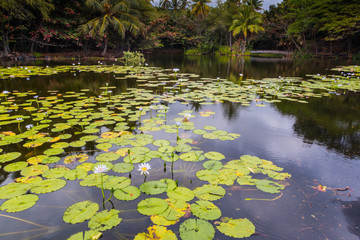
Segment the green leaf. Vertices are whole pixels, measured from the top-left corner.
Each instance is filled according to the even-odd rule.
[[[212,160],[221,160],[225,158],[226,157],[222,154],[218,152],[210,151],[212,152],[208,152],[204,154],[205,157]]]
[[[167,184],[163,182],[159,181],[149,181],[140,185],[140,190],[146,194],[154,195],[162,193],[166,191],[167,189]]]
[[[225,194],[226,193],[225,189],[220,186],[214,185],[204,185],[201,187],[199,187],[194,190],[195,196],[198,198],[202,200],[214,201],[222,198]]]
[[[223,164],[219,161],[214,160],[211,160],[204,162],[203,165],[204,168],[210,170],[220,170],[223,166]]]
[[[9,164],[4,167],[4,171],[9,172],[14,172],[19,171],[23,169],[28,166],[28,163],[23,161],[19,161],[21,162],[16,162]]]
[[[131,172],[134,168],[134,166],[132,164],[128,163],[117,163],[117,165],[116,163],[112,169],[112,171],[119,173],[124,173]]]
[[[207,201],[203,201],[199,200],[201,201],[196,201],[196,203],[191,204],[191,212],[197,217],[206,220],[215,220],[221,217],[221,212],[219,208],[211,202]]]
[[[84,179],[87,175],[87,171],[81,168],[75,168],[77,169],[73,169],[69,171],[68,171],[64,174],[64,178],[68,180]]]
[[[79,183],[82,186],[97,186],[101,187],[101,174],[95,174],[96,173],[88,175],[84,178],[84,180]],[[103,182],[105,182],[109,177],[108,175],[104,174],[102,174],[103,176]]]
[[[67,182],[65,180],[61,179],[48,179],[38,182],[34,183],[31,188],[31,190],[33,193],[40,194],[48,193],[56,191],[62,188],[66,185]]]
[[[187,152],[180,155],[180,159],[184,160],[182,161],[187,161],[196,162],[204,160],[205,158],[202,151],[190,151],[192,152]]]
[[[284,186],[276,182],[268,180],[256,180],[254,182],[257,188],[262,191],[269,193],[279,193],[280,191],[280,190],[284,189]]]
[[[84,232],[81,232],[74,234],[67,239],[68,240],[99,240],[102,235],[102,233],[97,231],[91,230],[87,231],[85,231],[85,235],[84,236]]]
[[[102,153],[96,156],[96,160],[99,161],[114,161],[118,159],[119,159],[119,155],[113,152],[108,152],[110,153]]]
[[[21,170],[21,175],[25,176],[26,177],[36,176],[40,175],[49,169],[49,167],[45,165],[34,165],[25,168]]]
[[[193,191],[187,188],[183,187],[178,187],[173,190],[167,192],[167,196],[168,194],[169,198],[176,199],[181,199],[185,201],[191,201],[194,197],[195,196]]]
[[[253,234],[255,233],[255,227],[252,222],[245,218],[241,219],[224,218],[223,217],[222,222],[217,223],[220,224],[216,226],[219,231],[228,236],[236,238],[242,238],[249,237]]]
[[[169,141],[160,139],[161,140],[156,140],[153,142],[153,146],[154,145],[158,147],[169,146],[170,144],[170,142]]]
[[[118,210],[112,209],[110,210],[105,210],[96,214],[90,220],[88,224],[88,227],[96,231],[104,231],[112,228],[118,225],[121,221],[122,220],[118,215],[120,211]]]
[[[107,190],[115,189],[113,190],[125,188],[131,184],[131,180],[130,179],[126,177],[110,176],[106,182],[104,182],[104,189],[109,189]]]
[[[186,202],[184,200],[180,199],[166,199],[166,202],[167,200],[169,207],[162,213],[158,215],[165,217],[165,218],[170,221],[174,221],[179,219],[183,216],[184,216],[187,210],[188,206]]]
[[[213,239],[215,234],[215,230],[213,226],[208,222],[204,220],[200,219],[188,219],[181,224],[179,230],[180,236],[182,240],[209,240]]]
[[[28,191],[31,186],[29,184],[21,183],[11,183],[4,186],[0,187],[0,199],[8,199],[24,194]]]
[[[177,240],[177,238],[175,234],[170,230],[166,230],[168,229],[166,227],[154,225],[147,228],[148,233],[139,233],[135,236],[134,240],[150,240],[154,239],[159,240]]]
[[[99,209],[99,204],[88,201],[82,201],[84,202],[79,202],[75,204],[74,204],[67,209],[64,214],[63,217],[64,222],[74,224],[82,222],[89,219],[96,214],[96,213]]]
[[[166,219],[165,217],[158,215],[152,215],[151,218],[151,220],[154,224],[164,226],[168,226],[176,224],[181,219],[173,220],[171,221]]]
[[[20,152],[9,152],[11,153],[7,153],[0,155],[0,163],[3,163],[8,162],[14,160],[22,155],[21,154]]]
[[[168,202],[162,199],[158,198],[149,198],[144,200],[143,200],[138,204],[137,209],[141,214],[150,216],[151,215],[157,215],[163,213],[168,207]]]
[[[61,167],[57,168],[53,168],[46,171],[42,174],[43,177],[48,178],[54,179],[55,178],[59,178],[63,177],[66,173],[66,172],[70,170],[69,168]]]
[[[116,190],[114,193],[114,197],[118,199],[118,200],[129,201],[134,200],[139,197],[141,193],[139,189],[137,187],[133,186],[127,186],[127,187],[120,189]]]
[[[39,198],[37,195],[32,194],[29,194],[25,195],[17,196],[6,201],[0,206],[0,210],[2,211],[11,212],[19,212],[27,209],[30,208],[35,205]]]
[[[50,148],[52,149],[48,149],[44,151],[44,154],[48,156],[58,155],[64,152],[64,149],[60,148]]]

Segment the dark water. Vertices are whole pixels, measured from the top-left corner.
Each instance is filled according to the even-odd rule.
[[[197,113],[208,109],[217,113],[213,116],[196,121],[196,127],[200,128],[206,125],[213,125],[223,130],[241,134],[241,138],[234,141],[200,140],[198,147],[205,151],[218,151],[224,154],[227,160],[237,159],[244,154],[254,155],[273,162],[292,175],[281,197],[274,201],[244,201],[245,198],[271,199],[274,195],[252,190],[227,189],[227,195],[215,204],[222,210],[222,216],[237,218],[249,218],[255,225],[257,234],[248,239],[285,239],[360,239],[360,172],[360,94],[348,93],[344,95],[310,99],[308,105],[285,101],[263,107],[252,105],[246,108],[237,103],[227,103],[205,106],[192,104],[186,105],[178,103],[171,104],[167,119],[173,119],[181,111],[191,109]],[[305,76],[305,74],[330,73],[329,69],[335,66],[348,64],[344,61],[322,60],[294,61],[279,59],[249,59],[202,56],[185,56],[177,54],[160,54],[147,57],[149,65],[167,68],[179,68],[183,72],[197,73],[204,77],[225,77],[234,81],[242,74],[248,78],[260,79],[266,77],[289,76]],[[85,200],[101,202],[101,193],[99,189],[84,187],[80,187],[76,181],[71,181],[64,190],[42,195],[36,206],[18,214],[0,212],[0,239],[65,239],[72,234],[88,229],[86,223],[71,225],[62,223],[62,214],[69,205]],[[99,94],[99,88],[106,82],[116,87],[114,94],[125,91],[129,87],[135,87],[137,83],[115,80],[113,74],[100,74],[79,73],[54,76],[32,77],[29,81],[22,79],[0,81],[0,90],[36,91],[43,95],[47,90],[72,91],[88,88],[91,94]],[[133,239],[136,233],[145,231],[148,226],[152,225],[148,217],[140,215],[136,210],[137,202],[121,202],[114,200],[115,207],[120,210],[123,222],[114,229],[104,233],[104,239]],[[194,170],[203,168],[178,161],[175,167],[175,177],[183,186],[193,189],[198,186]],[[165,177],[172,178],[168,165],[164,173],[163,162],[157,163],[151,162],[154,170],[147,180],[154,180]],[[350,195],[343,196],[338,193],[346,194],[350,191],[331,191],[321,192],[311,188],[320,184],[332,188],[351,187]],[[5,175],[3,171],[1,182],[7,183],[16,178],[15,174]],[[144,179],[134,175],[132,185],[139,186]],[[217,231],[214,239],[231,239]],[[4,215],[28,220],[39,225],[2,216]],[[177,233],[179,224],[168,228]],[[181,134],[188,135],[192,133],[185,131]],[[50,64],[45,62],[38,64]]]

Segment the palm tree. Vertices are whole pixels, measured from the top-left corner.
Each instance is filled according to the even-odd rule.
[[[233,33],[234,38],[235,37],[241,33],[243,33],[242,34],[244,38],[241,45],[241,52],[244,53],[246,49],[246,46],[248,38],[248,33],[256,33],[260,31],[264,31],[264,29],[261,25],[262,21],[261,16],[261,14],[253,10],[253,7],[248,5],[243,5],[239,13],[235,18],[232,23],[229,30],[234,32]],[[240,50],[240,44],[239,46],[239,52]],[[241,37],[239,39],[241,42]]]
[[[143,26],[136,15],[136,10],[132,8],[132,4],[137,1],[129,0],[86,0],[86,6],[96,11],[98,16],[86,23],[81,26],[81,32],[90,34],[93,37],[99,37],[103,39],[104,43],[104,48],[102,54],[103,57],[106,53],[108,44],[109,29],[110,25],[123,39],[127,31],[134,35],[138,35]]]
[[[261,9],[263,5],[263,0],[246,0],[245,4],[246,3],[248,5],[249,5],[253,7],[253,9],[257,11]]]
[[[191,0],[193,1],[191,13],[192,14],[198,17],[198,22],[199,34],[201,37],[201,22],[204,16],[208,15],[210,9],[209,5],[206,4],[211,3],[211,0]]]

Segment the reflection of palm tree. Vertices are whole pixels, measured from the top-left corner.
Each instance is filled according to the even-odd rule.
[[[143,25],[135,15],[131,6],[131,2],[133,3],[136,1],[124,0],[87,0],[86,5],[97,12],[98,16],[88,22],[82,26],[81,30],[83,33],[87,33],[94,37],[98,36],[104,39],[104,49],[101,55],[105,55],[107,50],[108,36],[108,29],[111,25],[117,33],[124,39],[126,31],[130,31],[131,33],[135,35],[139,33]]]
[[[261,14],[253,10],[252,6],[247,5],[243,5],[239,13],[235,18],[229,30],[233,31],[233,35],[234,37],[242,33],[243,37],[244,37],[244,41],[242,41],[241,48],[242,53],[244,53],[246,49],[246,48],[248,33],[256,33],[260,31],[264,31],[264,29],[261,25],[262,22],[261,18]],[[240,44],[239,46],[239,51],[240,49]]]
[[[199,112],[202,108],[202,104],[201,106],[200,102],[190,102],[191,108],[193,110],[196,112]]]
[[[191,13],[192,14],[198,17],[198,22],[199,34],[201,37],[201,22],[204,16],[208,15],[210,8],[207,4],[212,2],[210,1],[212,0],[191,0],[195,3],[192,4],[192,8]]]

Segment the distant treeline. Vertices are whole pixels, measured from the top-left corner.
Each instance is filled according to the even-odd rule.
[[[19,53],[39,54],[43,53],[77,51],[86,54],[97,52],[105,55],[109,49],[113,55],[126,50],[169,49],[193,49],[199,54],[216,52],[227,54],[241,53],[253,49],[261,49],[293,51],[300,54],[327,55],[341,55],[352,56],[359,53],[360,33],[360,0],[285,0],[279,4],[270,6],[269,10],[262,10],[262,0],[233,0],[219,1],[213,6],[210,0],[162,0],[156,4],[149,0],[0,0],[0,20],[1,56],[9,56]]]

